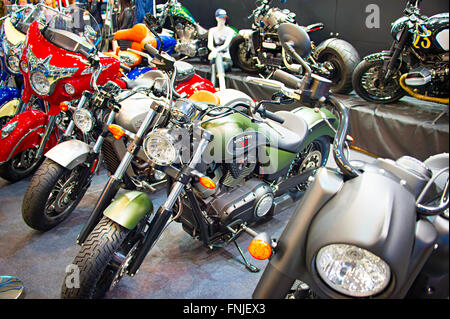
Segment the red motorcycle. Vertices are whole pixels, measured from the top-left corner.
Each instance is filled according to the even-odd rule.
[[[72,23],[73,19],[70,14],[58,13],[45,8],[37,11],[35,15],[28,17],[28,21],[36,20],[30,24],[23,50],[19,66],[24,79],[23,102],[28,103],[33,95],[45,102],[45,111],[26,111],[11,119],[2,129],[0,139],[0,176],[11,182],[17,181],[31,174],[39,165],[43,158],[43,154],[58,143],[60,136],[58,117],[61,111],[60,106],[61,102],[79,99],[84,91],[91,89],[92,63],[88,58],[88,52],[94,50],[99,41],[100,30],[94,18],[88,14],[82,15],[83,19],[77,24]],[[102,72],[98,76],[97,82],[100,86],[110,80],[117,80],[118,84],[124,86],[124,82],[119,80],[120,61],[111,57],[100,57],[98,63],[104,66]],[[42,15],[47,18],[45,23],[40,22]],[[81,36],[81,30],[85,30]]]
[[[22,98],[25,104],[34,96],[44,101],[45,105],[45,112],[39,111],[26,111],[13,118],[2,128],[0,136],[0,177],[12,182],[18,181],[32,174],[44,159],[44,154],[59,142],[62,130],[67,137],[71,135],[75,127],[72,122],[64,127],[61,123],[65,102],[79,99],[78,109],[87,101],[83,92],[92,91],[94,86],[101,86],[110,81],[116,82],[120,88],[125,89],[129,86],[131,81],[121,79],[123,75],[119,70],[124,67],[117,58],[96,54],[101,42],[100,29],[94,18],[86,12],[70,12],[72,14],[45,12],[45,8],[27,19],[33,21],[30,25],[19,65],[24,78],[24,88]],[[215,92],[213,85],[207,80],[194,76],[187,85],[178,84],[177,88],[182,85],[183,89],[181,93],[185,92],[189,96],[200,90]],[[41,15],[46,15],[46,23],[39,22]],[[83,18],[74,22],[76,16]]]

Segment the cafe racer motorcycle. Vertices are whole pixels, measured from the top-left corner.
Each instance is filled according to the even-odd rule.
[[[129,192],[116,199],[103,212],[103,217],[82,243],[81,249],[73,262],[79,271],[80,287],[62,284],[61,298],[102,298],[106,292],[117,284],[124,274],[135,275],[144,259],[163,231],[170,219],[180,222],[187,233],[212,248],[222,246],[235,240],[249,224],[263,220],[280,210],[302,191],[313,169],[324,165],[328,158],[330,138],[338,124],[337,119],[318,102],[328,93],[331,84],[329,80],[311,74],[311,70],[304,64],[307,71],[301,86],[307,93],[300,102],[317,106],[316,111],[303,106],[290,112],[282,111],[273,113],[266,110],[263,104],[269,101],[254,103],[250,97],[225,106],[216,106],[180,99],[171,107],[175,121],[182,132],[188,132],[188,143],[176,143],[178,134],[175,129],[156,129],[145,136],[141,143],[150,163],[167,174],[172,182],[167,199],[155,213],[151,199],[143,192]],[[310,49],[309,37],[303,31],[303,37],[297,40],[307,56]],[[247,78],[249,82],[273,88],[270,80]],[[253,265],[247,264],[249,270],[258,271]],[[283,77],[293,77],[285,72],[279,74]],[[289,37],[290,30],[280,36]],[[287,102],[280,98],[275,103]],[[299,94],[290,97],[300,99]],[[190,156],[182,156],[186,151]]]
[[[248,72],[261,72],[270,74],[274,69],[281,69],[300,76],[304,71],[300,64],[293,64],[289,56],[285,53],[277,35],[277,29],[281,23],[289,23],[296,24],[296,14],[286,9],[282,10],[271,6],[272,0],[257,0],[257,7],[249,17],[252,21],[252,29],[246,29],[240,30],[238,35],[230,42],[230,53],[234,65]],[[349,43],[341,39],[330,38],[320,43],[317,47],[312,43],[312,54],[305,59],[314,73],[332,81],[332,92],[346,94],[352,91],[352,72],[360,61],[359,55],[354,47]],[[313,32],[324,28],[322,22],[304,27],[307,32]],[[287,1],[281,0],[282,4]]]
[[[383,104],[393,103],[408,94],[418,99],[449,105],[449,12],[439,14],[429,17],[422,15],[419,8],[420,0],[409,0],[404,11],[404,16],[396,20],[391,27],[391,33],[394,39],[390,50],[372,54],[365,57],[356,68],[353,77],[353,86],[357,94],[366,101]]]

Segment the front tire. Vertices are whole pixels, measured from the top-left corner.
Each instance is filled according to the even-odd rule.
[[[0,165],[0,177],[1,177],[10,182],[13,183],[23,179],[31,175],[39,166],[43,160],[43,155],[40,159],[35,159],[36,149],[27,149],[18,154],[6,162]]]
[[[47,231],[55,227],[68,217],[76,207],[83,197],[89,185],[82,185],[81,187],[76,183],[80,182],[79,175],[80,171],[87,168],[80,165],[70,170],[47,158],[42,164],[33,176],[24,196],[22,204],[22,216],[27,225],[34,229],[41,231]],[[80,191],[76,194],[71,193],[76,188]]]
[[[399,69],[396,74],[392,74],[385,84],[382,86],[379,77],[384,75],[383,68],[384,64],[384,60],[374,60],[370,61],[364,60],[359,63],[354,72],[352,79],[354,89],[357,94],[366,101],[381,104],[389,104],[397,101],[407,94],[400,86],[399,80],[402,73]]]
[[[118,273],[121,269],[113,266],[115,258],[121,250],[121,247],[126,243],[126,239],[130,231],[104,216],[83,244],[73,263],[79,269],[79,287],[73,287],[69,282],[71,274],[67,274],[62,286],[61,295],[61,299],[92,299],[103,298],[117,277]]]
[[[360,61],[359,55],[354,47],[348,42],[339,39],[335,39],[329,42],[325,42],[317,47],[315,55],[319,63],[325,63],[330,71],[330,75],[325,77],[332,81],[331,91],[334,93],[343,94],[348,94],[353,90],[352,83],[352,75],[356,67]]]

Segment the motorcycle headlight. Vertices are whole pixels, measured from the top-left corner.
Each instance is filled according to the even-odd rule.
[[[30,78],[30,82],[33,89],[40,95],[47,95],[50,91],[50,84],[48,80],[44,74],[39,71],[35,71],[31,73]]]
[[[390,268],[381,258],[366,250],[353,245],[341,244],[331,244],[320,249],[316,258],[316,268],[321,278],[333,289],[343,294],[353,297],[365,297],[372,296],[384,290],[391,280]]]
[[[157,164],[162,166],[166,166],[172,164],[175,160],[177,156],[177,151],[174,145],[175,142],[173,137],[169,134],[167,130],[163,129],[157,129],[149,134],[144,141],[143,145],[145,153],[150,160]]]
[[[92,129],[94,125],[94,119],[92,115],[88,110],[84,109],[79,109],[74,112],[73,117],[74,124],[84,133],[87,133],[92,130]]]
[[[12,72],[13,71],[14,73],[18,73],[20,72],[19,67],[20,60],[17,56],[13,55],[10,55],[8,58],[8,65]]]

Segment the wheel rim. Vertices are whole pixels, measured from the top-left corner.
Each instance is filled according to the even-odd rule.
[[[55,218],[65,214],[66,212],[70,210],[72,206],[77,200],[77,196],[72,197],[74,189],[78,186],[79,182],[78,178],[79,174],[77,169],[71,171],[67,171],[62,177],[58,179],[55,186],[51,192],[45,206],[46,208],[45,212],[48,217]]]
[[[402,91],[398,81],[400,74],[399,72],[390,77],[384,85],[383,85],[379,77],[384,75],[384,72],[382,72],[382,66],[376,65],[371,67],[362,75],[361,80],[361,87],[365,92],[368,95],[373,99],[378,100],[388,100],[392,99]]]
[[[35,158],[36,152],[34,149],[27,149],[15,156],[12,160],[11,165],[11,169],[15,171],[19,174],[23,174],[28,172],[34,168],[40,160]]]

